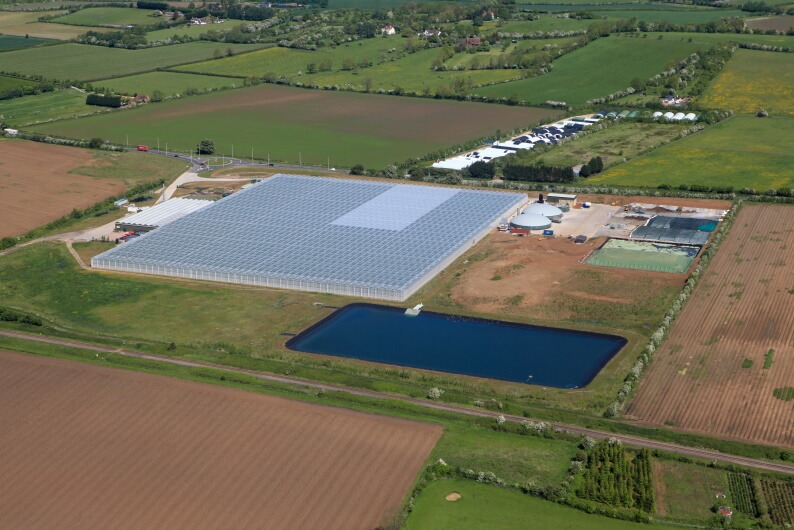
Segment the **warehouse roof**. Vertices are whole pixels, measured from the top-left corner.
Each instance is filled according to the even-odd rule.
[[[210,205],[213,201],[181,198],[172,198],[172,199],[145,209],[129,217],[124,218],[118,221],[117,224],[142,226],[154,228],[161,227],[186,215]]]

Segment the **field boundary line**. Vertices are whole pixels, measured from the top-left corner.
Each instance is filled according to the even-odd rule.
[[[519,424],[533,419],[484,410],[476,410],[460,405],[444,403],[381,392],[354,388],[293,377],[273,374],[198,361],[180,359],[119,348],[97,345],[73,340],[50,337],[23,332],[0,330],[0,336],[115,354],[126,357],[163,362],[184,367],[209,368],[252,376],[265,381],[302,386],[327,391],[336,391],[364,397],[402,401],[430,409],[484,418],[502,419]],[[564,430],[570,433],[601,439],[614,438],[626,444],[639,447],[670,452],[692,457],[710,459],[770,471],[794,475],[794,466],[723,453],[717,451],[692,447],[571,425],[551,423],[552,428]]]

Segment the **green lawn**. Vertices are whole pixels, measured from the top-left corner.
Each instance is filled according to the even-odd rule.
[[[218,88],[236,86],[242,86],[242,79],[172,72],[152,72],[148,73],[105,80],[97,83],[119,94],[145,94],[150,95],[157,89],[167,95],[180,94],[189,88],[200,89]]]
[[[712,186],[733,186],[738,189],[746,187],[764,191],[770,188],[791,187],[794,183],[794,118],[776,118],[734,117],[694,135],[671,144],[593,177],[589,181],[607,185],[655,187],[662,184],[673,186],[698,184]]]
[[[64,89],[32,96],[26,96],[9,100],[0,100],[0,116],[3,116],[9,125],[20,127],[53,120],[106,112],[110,110],[109,108],[85,105],[86,95],[74,89]]]
[[[226,31],[242,24],[242,21],[236,20],[226,20],[220,23],[216,23],[205,25],[181,25],[177,27],[158,30],[147,32],[145,36],[149,42],[163,41],[167,40],[175,35],[182,36],[187,36],[195,38],[205,34],[211,31]]]
[[[515,108],[482,104],[299,89],[272,85],[254,87],[205,95],[82,119],[43,125],[35,130],[78,138],[90,138],[98,135],[117,142],[125,142],[128,133],[130,143],[153,145],[156,138],[167,141],[172,149],[192,150],[203,137],[215,139],[217,153],[230,155],[233,145],[239,154],[250,156],[253,147],[255,157],[265,160],[270,152],[271,160],[298,162],[301,158],[304,164],[325,166],[330,158],[331,165],[351,166],[360,163],[368,167],[378,167],[494,133],[497,129],[506,130],[530,124],[557,113],[545,109]]]
[[[674,36],[661,39],[647,38],[630,38],[623,36],[613,36],[596,40],[583,48],[567,54],[554,62],[552,71],[544,75],[476,89],[474,93],[497,98],[516,96],[521,100],[538,103],[549,100],[564,101],[570,104],[583,104],[589,99],[597,98],[628,87],[634,78],[646,79],[664,70],[670,63],[682,59],[698,49],[698,44],[681,40]]]
[[[148,10],[133,8],[109,7],[93,7],[83,9],[53,20],[58,23],[74,25],[97,26],[105,25],[110,26],[116,26],[150,24],[154,24],[160,21],[161,17],[152,17],[153,10]]]
[[[773,115],[787,114],[794,116],[794,54],[738,49],[723,70],[712,83],[702,98],[701,103],[706,106],[731,109],[739,113],[752,114],[763,108]]]
[[[150,71],[160,68],[211,58],[216,54],[224,54],[229,47],[236,53],[261,47],[261,45],[233,44],[206,42],[193,42],[182,44],[137,50],[133,50],[69,43],[54,46],[31,48],[2,53],[3,69],[7,71],[41,75],[53,79],[77,79],[83,81],[97,80]]]
[[[24,79],[0,75],[0,93],[13,89],[28,86],[35,86],[39,84],[38,82]]]
[[[428,484],[419,496],[412,512],[408,518],[405,530],[508,530],[520,529],[525,530],[633,530],[670,528],[663,526],[628,522],[587,513],[513,491],[468,480],[437,480]],[[460,494],[462,498],[453,502],[445,500],[446,495],[454,492]]]
[[[0,51],[4,51],[21,48],[30,47],[53,42],[55,40],[31,37],[27,38],[23,36],[4,35],[0,34]]]
[[[729,494],[726,470],[666,461],[661,461],[654,464],[654,478],[656,496],[657,512],[661,515],[675,520],[702,521],[714,516],[711,507],[717,502],[716,493]],[[730,499],[721,501],[726,504],[731,504]]]
[[[542,486],[559,484],[566,476],[569,465],[577,450],[576,443],[549,439],[532,436],[508,435],[487,429],[472,429],[462,430],[450,426],[437,444],[432,454],[433,459],[442,459],[449,465],[478,471],[489,471],[506,481],[523,484],[532,483]]]

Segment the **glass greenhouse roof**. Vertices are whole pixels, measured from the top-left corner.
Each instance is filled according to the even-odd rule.
[[[286,175],[277,175],[93,258],[93,267],[299,289],[403,300],[486,234],[495,223],[526,202],[526,194]]]

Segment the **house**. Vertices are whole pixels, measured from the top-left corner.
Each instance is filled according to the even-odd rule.
[[[474,37],[468,37],[465,39],[465,43],[466,47],[477,47],[481,45],[482,43],[481,39],[478,35]]]
[[[731,517],[733,513],[731,508],[728,506],[723,505],[718,507],[717,513],[725,517]]]
[[[143,104],[147,103],[151,100],[150,99],[148,95],[141,94],[134,97],[131,101],[132,104]]]
[[[420,35],[426,38],[434,37],[438,37],[442,34],[440,29],[427,29],[421,34]]]
[[[496,19],[496,15],[493,9],[487,9],[482,11],[481,16],[484,20],[494,20]]]
[[[386,35],[392,35],[396,34],[396,29],[391,25],[386,25],[381,28],[381,34]]]
[[[210,22],[209,17],[204,17],[202,18],[192,18],[190,22],[190,25],[206,25]]]
[[[19,131],[17,129],[7,128],[3,130],[5,134],[10,137],[15,137],[17,136]]]

